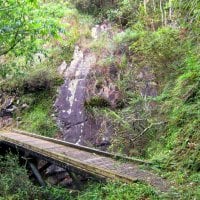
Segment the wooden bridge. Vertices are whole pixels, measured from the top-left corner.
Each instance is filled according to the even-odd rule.
[[[4,145],[5,146],[13,148],[20,152],[23,152],[23,156],[30,156],[44,160],[47,164],[41,168],[46,169],[50,164],[54,164],[61,167],[65,169],[70,173],[72,178],[76,181],[74,174],[87,174],[103,179],[107,179],[118,180],[124,182],[130,182],[139,181],[147,183],[161,191],[167,191],[169,187],[165,180],[150,172],[141,169],[141,166],[149,163],[143,161],[109,153],[101,151],[95,149],[73,144],[59,140],[33,134],[17,130],[10,131],[0,131],[0,146]],[[39,171],[34,165],[29,165],[37,177],[40,183],[43,184],[43,182],[40,176]]]

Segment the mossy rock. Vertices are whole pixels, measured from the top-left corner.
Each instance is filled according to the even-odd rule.
[[[99,108],[105,107],[109,107],[110,105],[110,103],[104,98],[99,96],[95,96],[89,99],[89,100],[85,102],[85,106],[86,108],[95,107],[101,107]]]

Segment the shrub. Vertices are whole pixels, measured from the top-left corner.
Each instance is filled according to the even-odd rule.
[[[25,167],[26,166],[21,166],[19,165],[19,161],[17,157],[11,154],[8,154],[4,157],[0,157],[0,200],[12,199],[13,200],[31,200],[35,199],[40,200],[64,200],[73,199],[72,195],[69,194],[69,191],[63,188],[47,186],[48,187],[44,188],[34,185],[29,178],[29,176],[28,172]]]
[[[56,74],[57,73],[46,69],[40,69],[29,73],[29,76],[25,77],[23,81],[23,88],[25,92],[35,92],[45,90],[51,90],[54,86],[60,84],[62,79]]]
[[[58,85],[62,83],[62,79],[55,70],[54,68],[49,68],[43,64],[44,66],[39,65],[34,68],[31,68],[22,74],[19,74],[15,76],[15,78],[5,80],[0,86],[0,90],[7,93],[11,93],[20,94],[47,90],[51,90],[55,87],[54,86]]]
[[[40,196],[39,192],[41,192],[41,190],[33,185],[29,179],[26,169],[23,167],[19,167],[19,163],[18,158],[10,154],[5,157],[6,158],[0,157],[0,196],[4,199],[17,199],[15,200],[22,199],[27,200],[36,198]]]
[[[100,184],[94,184],[94,183],[88,186],[87,189],[80,193],[80,194],[77,199],[80,200],[90,199],[93,200],[110,200],[119,199],[128,200],[132,199],[136,200],[143,199],[150,199],[154,200],[159,199],[158,195],[154,192],[152,188],[143,184],[139,183],[130,184],[126,184],[114,182],[108,182],[107,184],[103,184],[99,183]]]
[[[92,107],[97,107],[95,108],[99,107],[101,108],[104,107],[109,107],[110,105],[110,103],[104,98],[99,96],[95,96],[89,99],[89,100],[85,102],[85,106],[88,110],[89,109]]]

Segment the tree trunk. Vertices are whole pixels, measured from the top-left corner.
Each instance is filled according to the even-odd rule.
[[[164,14],[162,6],[162,0],[160,0],[160,5],[161,17],[162,27],[164,24]]]

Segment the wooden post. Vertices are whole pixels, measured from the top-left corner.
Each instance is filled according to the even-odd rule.
[[[39,170],[40,174],[42,172],[52,165],[51,163],[47,162],[46,164],[42,166]]]
[[[37,168],[32,162],[28,161],[28,163],[36,179],[41,186],[45,187],[46,185],[45,181],[43,180],[41,175],[40,174],[40,173]]]

